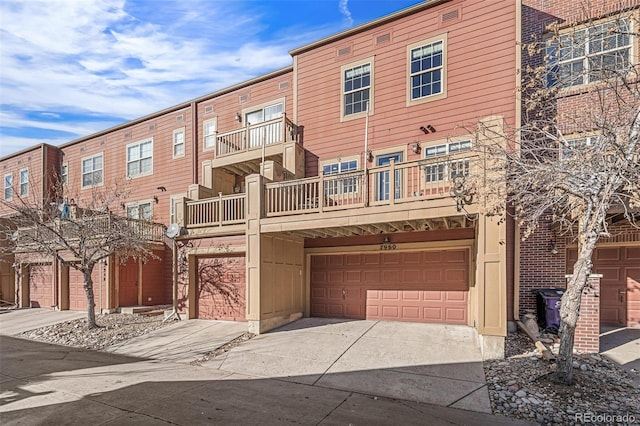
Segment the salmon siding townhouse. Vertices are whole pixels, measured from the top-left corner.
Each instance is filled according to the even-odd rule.
[[[560,256],[549,254],[547,230],[521,244],[515,223],[484,214],[479,198],[470,190],[466,177],[477,172],[477,127],[483,125],[499,133],[519,126],[522,114],[517,96],[521,51],[518,42],[527,31],[543,31],[541,21],[548,11],[531,2],[436,0],[425,2],[290,51],[294,65],[55,148],[43,145],[58,156],[58,162],[46,166],[62,177],[70,192],[89,195],[93,186],[128,177],[133,184],[129,201],[121,206],[122,215],[149,219],[169,227],[178,247],[180,309],[187,318],[213,318],[246,321],[249,331],[261,333],[305,316],[460,324],[476,328],[484,357],[501,357],[508,324],[533,303],[529,293],[535,286],[562,286],[571,246],[557,240]],[[113,256],[97,270],[99,309],[109,311],[123,306],[172,303],[172,241],[166,237],[151,242],[159,258],[147,264],[133,260],[123,264]],[[82,309],[76,281],[68,267],[16,254],[20,271],[37,264],[39,273],[21,275],[22,304]],[[212,265],[225,271],[216,278],[234,297],[211,294],[201,271]],[[2,172],[18,180],[19,161],[25,161],[28,150],[1,159]]]

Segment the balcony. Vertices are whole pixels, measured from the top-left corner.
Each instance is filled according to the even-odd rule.
[[[371,168],[366,171],[360,171],[292,180],[266,183],[261,194],[261,218],[267,222],[293,221],[293,217],[304,215],[305,219],[338,218],[341,214],[366,216],[378,212],[406,212],[412,210],[424,215],[424,209],[446,207],[455,211],[472,202],[470,187],[465,181],[466,177],[477,173],[477,161],[467,153],[453,156],[444,156]],[[210,231],[215,234],[229,233],[232,229],[241,234],[246,227],[247,194],[223,195],[216,197],[186,201],[185,212],[185,227],[189,229],[214,227],[219,229]]]

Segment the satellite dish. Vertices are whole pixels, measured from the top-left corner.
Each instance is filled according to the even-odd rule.
[[[167,229],[166,232],[167,237],[173,239],[179,235],[181,230],[179,225],[176,223],[171,223]]]

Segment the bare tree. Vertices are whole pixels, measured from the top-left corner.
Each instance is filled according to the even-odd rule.
[[[578,245],[578,256],[561,303],[560,345],[555,380],[570,385],[573,379],[572,365],[575,327],[578,319],[582,293],[586,289],[592,269],[592,255],[599,239],[608,235],[612,215],[637,226],[640,209],[640,115],[639,64],[631,62],[631,40],[639,37],[629,29],[637,27],[637,7],[603,21],[588,22],[562,29],[552,27],[545,40],[534,40],[522,47],[530,65],[523,70],[521,93],[523,110],[522,127],[509,132],[505,141],[504,134],[488,127],[479,128],[478,149],[490,159],[485,162],[483,181],[475,186],[483,193],[488,211],[503,214],[510,205],[526,239],[543,222],[549,220],[562,232],[573,236]]]
[[[89,194],[77,199],[64,194],[62,186],[51,188],[50,194],[43,197],[21,197],[16,192],[10,201],[0,200],[0,208],[6,213],[9,220],[0,224],[0,231],[9,234],[11,243],[6,247],[0,247],[6,254],[30,254],[46,255],[82,273],[87,301],[87,328],[96,328],[95,303],[92,273],[96,264],[112,255],[116,255],[123,259],[135,257],[145,260],[154,256],[147,246],[150,240],[160,241],[164,230],[162,226],[147,220],[130,219],[115,213],[121,211],[128,194],[127,184],[117,182],[110,186],[93,187]]]

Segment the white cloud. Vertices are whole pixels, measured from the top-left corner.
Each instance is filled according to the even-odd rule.
[[[348,0],[340,0],[339,5],[339,9],[345,18],[346,27],[347,26],[352,26],[354,21],[353,20],[350,10],[348,8]]]

